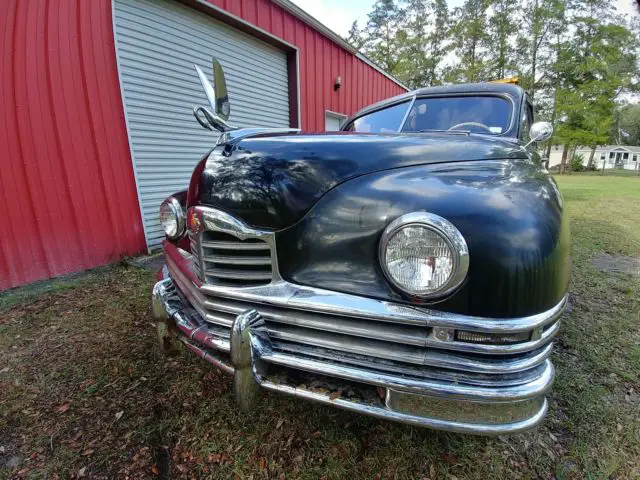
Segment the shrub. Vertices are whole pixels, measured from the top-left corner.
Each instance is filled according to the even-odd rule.
[[[574,154],[571,160],[571,171],[578,172],[584,171],[585,169],[584,164],[583,166],[584,156],[581,154]]]

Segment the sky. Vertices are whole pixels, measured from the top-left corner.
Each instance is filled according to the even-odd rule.
[[[349,29],[354,20],[358,20],[361,27],[366,23],[367,15],[371,8],[375,0],[291,0],[297,5],[335,32],[346,37]],[[613,0],[619,13],[637,15],[634,4],[634,0]],[[460,6],[464,0],[449,0],[448,5],[452,7]]]

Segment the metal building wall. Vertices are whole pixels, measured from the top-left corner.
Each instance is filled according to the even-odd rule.
[[[0,200],[3,211],[0,223],[0,290],[30,282],[100,265],[146,250],[118,80],[112,24],[111,0],[2,0],[0,4],[0,52],[4,61],[0,65]],[[207,1],[297,47],[299,51],[301,123],[304,130],[323,131],[325,110],[349,114],[370,103],[403,92],[400,86],[270,0],[182,0],[186,4]],[[340,74],[343,86],[335,93],[332,82]]]
[[[377,101],[406,92],[406,90],[390,79],[270,0],[205,0],[210,3],[296,46],[299,50],[301,121],[302,129],[308,131],[325,131],[325,110],[351,115],[361,108]],[[333,88],[334,81],[337,76],[341,76],[342,87],[335,92]]]
[[[200,127],[191,113],[194,105],[209,105],[193,65],[198,64],[211,77],[211,57],[214,53],[224,68],[231,105],[230,124],[243,126],[286,127],[290,126],[287,57],[285,52],[194,9],[171,0],[113,0],[116,45],[123,98],[128,125],[130,147],[137,180],[139,200],[148,248],[158,247],[165,236],[158,217],[158,206],[167,196],[186,187],[196,164],[215,142],[217,135]]]
[[[2,207],[0,226],[0,290],[37,280],[104,264],[145,250],[145,246],[125,126],[114,51],[110,1],[45,1],[2,0],[0,4],[0,53],[3,60],[0,64],[0,203]]]

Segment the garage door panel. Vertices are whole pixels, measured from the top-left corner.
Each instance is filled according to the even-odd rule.
[[[184,5],[170,0],[115,0],[113,10],[118,62],[122,91],[145,234],[150,248],[159,244],[164,236],[158,222],[158,205],[167,195],[187,187],[193,167],[212,146],[218,136],[199,127],[191,112],[195,105],[209,105],[192,64],[198,64],[211,79],[211,56],[217,56],[225,71],[231,104],[230,124],[246,126],[289,127],[289,106],[287,60],[285,52]]]
[[[287,76],[280,70],[278,65],[266,65],[262,64],[258,61],[252,61],[248,52],[237,52],[237,54],[241,54],[246,58],[242,59],[227,61],[225,67],[228,69],[255,69],[251,78],[261,79],[267,81],[274,81],[279,83],[285,85],[287,81]],[[157,61],[164,61],[164,54],[156,52],[149,52],[137,46],[146,39],[141,38],[133,42],[129,42],[123,41],[118,43],[129,48],[121,54],[121,61],[135,62],[138,67],[147,67],[150,71],[158,70],[158,65]],[[198,57],[194,56],[185,61],[178,61],[168,66],[163,66],[161,73],[167,78],[176,78],[181,79],[184,68],[193,68],[193,62],[209,66],[211,61],[211,55],[203,55]],[[213,44],[208,44],[205,48],[211,51],[216,51],[223,50],[224,46],[217,46]],[[173,53],[180,55],[182,50]],[[162,53],[171,53],[167,47],[167,51]]]
[[[174,105],[182,107],[186,103],[193,103],[192,96],[187,94],[177,85],[173,85],[162,82],[129,80],[123,83],[127,90],[133,93],[138,93],[142,94],[139,98],[149,100],[149,89],[161,91],[164,94],[171,94],[171,98],[152,98],[152,104],[163,104]],[[234,96],[239,97],[244,101],[237,105],[231,105],[235,115],[244,110],[247,110],[248,106],[243,104],[245,100],[254,100],[259,101],[261,97],[253,91],[246,89],[246,96],[239,92]],[[267,110],[267,105],[262,105],[262,110],[269,111],[274,107],[278,107],[283,108],[288,107],[288,102],[281,98],[275,97],[270,105],[271,109]],[[286,93],[286,89],[282,89],[281,93]],[[255,111],[255,106],[250,108]],[[277,93],[278,89],[272,89]],[[279,114],[276,110],[275,115]]]

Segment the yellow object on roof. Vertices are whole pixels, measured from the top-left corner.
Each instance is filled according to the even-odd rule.
[[[507,78],[489,81],[489,83],[506,83],[510,84],[519,85],[519,77],[507,77]]]

